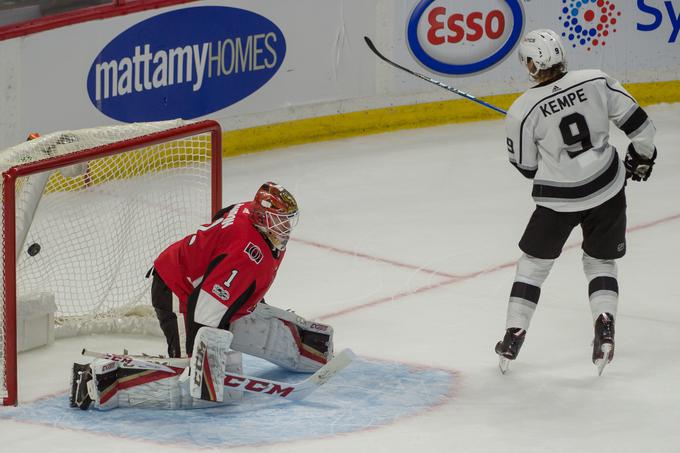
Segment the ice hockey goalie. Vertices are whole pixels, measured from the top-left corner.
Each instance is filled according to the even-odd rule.
[[[241,356],[228,350],[255,356],[295,372],[315,372],[333,358],[333,329],[327,325],[308,321],[291,311],[281,309],[265,303],[264,298],[272,284],[286,253],[286,246],[298,217],[298,205],[292,194],[279,184],[267,182],[260,186],[253,199],[224,208],[215,214],[211,224],[202,225],[193,233],[168,246],[156,259],[148,277],[152,277],[151,300],[168,346],[168,358],[192,357],[190,366],[160,369],[156,366],[136,367],[115,357],[100,358],[87,366],[74,365],[71,404],[85,409],[92,401],[97,409],[117,406],[194,407],[201,401],[228,403],[241,397],[225,391],[221,382],[224,372],[241,369]],[[207,365],[196,357],[208,358]]]

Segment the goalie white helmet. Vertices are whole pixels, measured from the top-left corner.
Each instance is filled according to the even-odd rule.
[[[563,45],[558,35],[554,31],[547,29],[539,29],[527,33],[520,43],[518,53],[521,62],[527,67],[530,58],[534,65],[534,70],[529,70],[532,77],[535,77],[539,71],[549,69],[561,63],[566,71],[566,58]]]

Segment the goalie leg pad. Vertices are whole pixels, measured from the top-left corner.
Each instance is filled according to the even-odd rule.
[[[190,367],[189,389],[192,397],[213,402],[221,402],[223,397],[224,379],[229,348],[233,337],[232,333],[226,330],[204,326],[198,330],[194,343]]]
[[[187,409],[207,407],[213,407],[217,404],[231,404],[243,400],[243,392],[224,389],[221,403],[202,401],[191,397],[188,380],[182,378],[179,372],[172,374],[163,371],[134,368],[127,368],[119,362],[106,359],[95,359],[90,365],[74,364],[74,375],[83,379],[72,381],[71,406],[87,409],[88,405],[100,410],[107,410],[119,407],[130,407],[160,409]],[[227,372],[242,374],[243,370],[241,353],[231,350],[227,356],[225,367]],[[83,397],[77,397],[83,388]],[[85,384],[79,386],[80,381]]]
[[[267,304],[259,303],[253,313],[237,320],[231,324],[230,329],[235,336],[230,347],[235,350],[262,358],[291,371],[304,372],[314,372],[320,368],[333,357],[333,330],[331,326],[306,320],[293,312],[280,309]]]
[[[191,397],[190,380],[191,378],[189,366],[185,371],[178,379],[178,383],[180,394],[180,398],[179,405],[181,409],[191,409],[206,408],[237,403],[243,400],[245,394],[241,391],[236,391],[222,384],[223,388],[222,402],[212,401]],[[227,355],[225,368],[227,373],[243,374],[242,358],[242,354],[237,351],[229,351]]]

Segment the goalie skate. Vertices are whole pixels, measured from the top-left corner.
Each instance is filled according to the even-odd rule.
[[[526,334],[526,330],[518,328],[508,328],[503,339],[503,340],[497,343],[495,347],[495,351],[499,356],[499,367],[502,374],[506,373],[512,360],[515,360],[523,344]]]
[[[612,360],[614,355],[614,317],[608,313],[602,313],[597,319],[594,326],[595,332],[593,343],[593,351],[592,358],[593,364],[598,368],[598,375],[601,376],[604,369]]]
[[[90,365],[85,365],[74,363],[73,366],[71,379],[70,402],[70,406],[74,408],[76,407],[86,411],[92,402],[88,389],[88,384],[92,379],[92,371]]]

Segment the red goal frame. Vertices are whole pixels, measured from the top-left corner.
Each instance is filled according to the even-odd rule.
[[[5,241],[3,249],[4,265],[5,304],[4,309],[5,337],[4,352],[6,389],[8,396],[2,400],[5,406],[18,404],[17,338],[16,275],[16,253],[15,185],[17,178],[47,170],[65,167],[97,158],[101,158],[147,146],[157,145],[171,140],[180,139],[199,134],[211,133],[211,209],[213,214],[221,209],[222,173],[222,147],[221,126],[216,121],[205,120],[199,122],[113,143],[39,161],[14,166],[3,172],[3,200],[5,213],[2,224]]]

